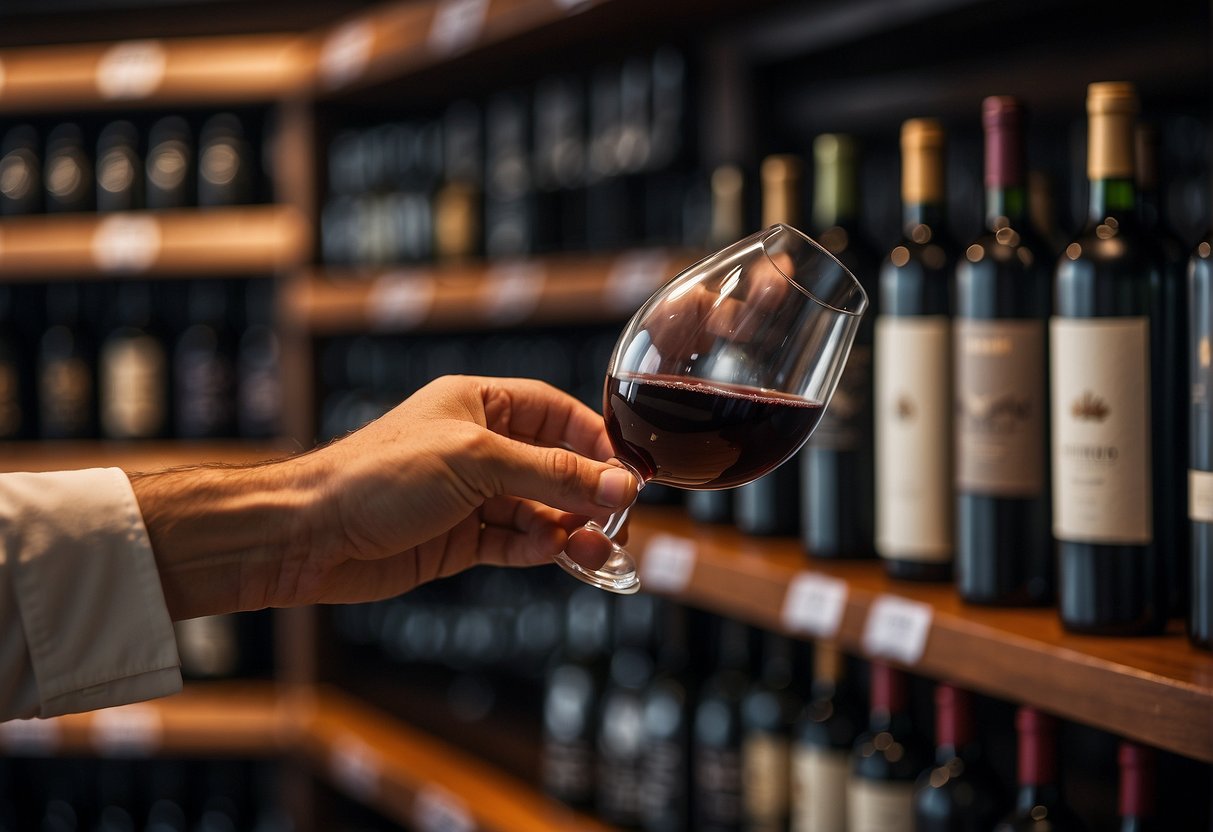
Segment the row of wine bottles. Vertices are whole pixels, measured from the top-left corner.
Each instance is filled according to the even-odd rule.
[[[247,120],[227,112],[210,115],[196,127],[183,115],[164,115],[145,129],[126,119],[103,123],[92,136],[89,124],[66,122],[47,126],[44,133],[35,124],[23,123],[8,128],[0,139],[0,216],[50,213],[222,206],[243,204],[264,198],[262,162],[251,145]]]
[[[284,832],[293,828],[280,803],[276,765],[226,760],[192,761],[165,759],[138,761],[123,759],[22,758],[0,758],[0,829],[10,832],[38,829],[50,832]]]
[[[476,255],[505,257],[560,250],[609,250],[632,245],[678,244],[689,238],[702,245],[705,237],[692,228],[706,224],[706,199],[687,174],[689,89],[685,57],[674,48],[664,47],[613,65],[599,67],[583,77],[562,74],[541,80],[532,89],[502,92],[481,103],[458,101],[433,119],[389,123],[339,133],[329,145],[328,198],[321,221],[323,256],[330,263],[381,263],[456,260]]]
[[[273,322],[273,286],[269,280],[198,280],[165,282],[125,281],[114,283],[53,282],[44,285],[0,284],[0,439],[146,439],[170,437],[197,439],[236,437],[265,438],[280,436],[282,412],[279,341]]]
[[[1015,830],[1080,830],[1119,813],[1121,829],[1200,828],[1209,810],[1200,794],[1181,795],[1182,806],[1155,804],[1154,750],[1126,742],[1120,745],[1120,779],[1102,782],[1072,806],[1062,783],[1057,719],[1030,707],[985,709],[979,725],[974,695],[951,684],[934,686],[934,716],[921,721],[911,702],[911,689],[921,691],[925,683],[885,664],[848,662],[832,647],[820,643],[813,648],[811,688],[807,645],[723,619],[705,621],[699,613],[640,596],[613,601],[581,588],[569,600],[564,655],[549,669],[545,688],[541,780],[546,792],[619,828],[651,830],[842,832],[1011,832]],[[1208,767],[1183,760],[1172,777],[1201,786]],[[715,660],[703,665],[703,641],[715,647]],[[1115,739],[1104,735],[1099,756],[1115,748]],[[1018,734],[1017,752],[1008,738],[1012,721]],[[863,715],[863,676],[867,676],[867,716]],[[1005,784],[1006,773],[1016,771],[1016,787]],[[934,755],[927,734],[934,721]]]
[[[1213,630],[1213,574],[1208,533],[1211,516],[1200,491],[1213,461],[1209,458],[1208,360],[1199,353],[1210,335],[1208,243],[1191,257],[1168,229],[1156,198],[1149,131],[1135,131],[1136,95],[1129,83],[1092,84],[1089,99],[1090,225],[1062,252],[1052,251],[1028,221],[1024,106],[1012,97],[991,97],[983,103],[987,230],[965,248],[952,241],[945,225],[944,131],[934,119],[911,119],[902,128],[903,239],[879,261],[855,224],[858,202],[854,143],[843,135],[818,137],[812,230],[866,285],[874,305],[838,391],[798,462],[734,493],[691,494],[691,515],[759,534],[801,534],[808,552],[820,557],[865,557],[877,552],[897,579],[955,581],[964,600],[981,604],[1048,604],[1058,597],[1063,624],[1074,631],[1121,634],[1160,632],[1169,616],[1188,614],[1193,641],[1208,647]],[[780,155],[763,164],[764,222],[800,222],[796,199],[800,161]],[[722,168],[719,205],[738,173]]]

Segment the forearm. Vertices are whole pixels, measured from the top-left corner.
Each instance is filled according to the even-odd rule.
[[[291,576],[282,574],[283,555],[291,546],[307,545],[305,526],[313,491],[305,466],[293,459],[250,466],[204,466],[149,473],[128,473],[151,542],[170,616],[175,620],[269,606]]]

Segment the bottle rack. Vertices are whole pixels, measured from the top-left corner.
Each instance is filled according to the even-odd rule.
[[[310,338],[357,332],[504,328],[525,324],[619,321],[659,282],[696,259],[690,250],[647,250],[614,255],[556,255],[507,263],[355,270],[311,267],[318,184],[316,104],[362,100],[394,85],[413,91],[450,71],[465,74],[484,57],[511,48],[552,46],[559,37],[579,43],[650,20],[674,33],[689,23],[763,15],[771,5],[722,0],[657,9],[627,0],[422,0],[386,3],[314,32],[124,42],[0,50],[0,117],[52,112],[259,103],[277,107],[281,117],[277,205],[153,214],[37,216],[0,219],[0,280],[271,273],[279,280],[284,333],[290,337],[284,371],[292,423],[279,443],[10,443],[0,448],[3,470],[45,470],[103,465],[143,469],[205,461],[251,462],[310,445],[312,400]],[[964,606],[950,587],[889,583],[878,563],[809,561],[794,540],[755,539],[689,522],[681,512],[647,508],[635,513],[630,540],[648,589],[730,616],[804,638],[820,639],[1001,698],[1024,703],[1206,762],[1213,762],[1213,658],[1190,647],[1178,632],[1151,639],[1091,639],[1062,632],[1054,610],[980,609]],[[179,698],[0,729],[0,749],[12,754],[181,754],[288,755],[355,798],[418,828],[469,828],[501,830],[608,829],[549,801],[527,783],[413,729],[337,690],[316,686],[319,644],[316,610],[279,612],[278,683],[190,683]],[[913,13],[882,15],[883,3],[836,4],[799,12],[787,27],[776,14],[745,33],[781,60],[797,50],[820,57],[905,27],[972,25],[984,4],[971,1],[915,5]],[[799,119],[810,127],[837,115],[865,130],[890,98],[878,89],[889,75],[873,72],[869,81],[853,75]],[[1179,57],[1138,48],[1132,61],[1153,67],[1159,85],[1192,51],[1187,34]],[[948,97],[914,104],[952,106],[967,88]],[[457,827],[432,826],[434,817],[463,823]],[[924,74],[923,84],[954,81]],[[1034,3],[1039,20],[1050,4]]]

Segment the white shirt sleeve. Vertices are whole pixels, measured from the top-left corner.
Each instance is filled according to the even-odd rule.
[[[119,468],[63,472],[0,474],[0,720],[84,711],[171,694],[182,688],[175,640],[152,550],[130,482]]]

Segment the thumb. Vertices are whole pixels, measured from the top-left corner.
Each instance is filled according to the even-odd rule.
[[[534,500],[564,511],[585,516],[599,516],[632,504],[638,489],[635,477],[623,468],[587,458],[565,449],[534,446],[492,433],[487,459],[481,459],[497,494]]]

